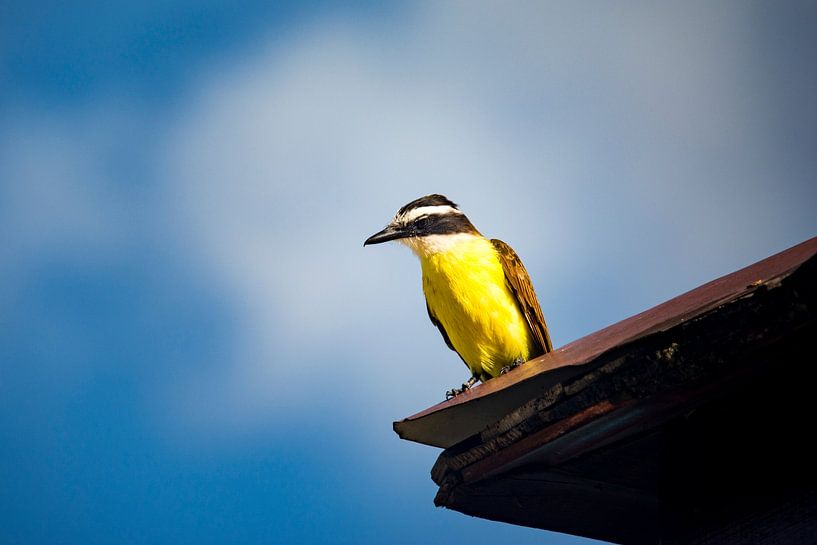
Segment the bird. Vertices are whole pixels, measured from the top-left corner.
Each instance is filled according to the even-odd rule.
[[[404,244],[419,258],[422,272],[422,284],[428,316],[448,347],[456,352],[470,370],[471,376],[460,387],[446,391],[446,400],[461,394],[479,381],[483,383],[509,371],[522,363],[552,350],[550,335],[530,277],[516,252],[502,240],[485,238],[453,201],[440,194],[431,194],[416,199],[401,207],[388,225],[365,240],[364,246],[394,241]]]

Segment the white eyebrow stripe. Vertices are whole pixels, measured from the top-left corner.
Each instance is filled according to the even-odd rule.
[[[412,209],[403,214],[399,219],[400,221],[408,223],[416,219],[421,216],[428,215],[463,214],[461,211],[449,205],[438,205],[436,206],[425,206]]]

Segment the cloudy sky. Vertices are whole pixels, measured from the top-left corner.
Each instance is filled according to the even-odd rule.
[[[467,372],[427,320],[416,259],[396,244],[363,249],[361,241],[384,225],[400,205],[423,194],[440,191],[456,201],[483,233],[513,244],[531,272],[557,347],[817,234],[817,34],[814,2],[552,3],[545,2],[249,3],[181,2],[0,3],[0,480],[0,543],[471,543],[590,543],[582,539],[479,520],[433,507],[429,472],[438,450],[397,440],[390,423],[438,402],[446,389],[465,380]]]

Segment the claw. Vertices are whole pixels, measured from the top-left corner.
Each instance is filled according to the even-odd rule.
[[[509,365],[502,367],[500,371],[500,375],[506,374],[507,373],[512,370],[521,365],[525,361],[521,359],[523,358],[517,358],[514,362]]]
[[[476,377],[472,376],[467,382],[462,384],[461,388],[454,388],[450,390],[446,391],[446,401],[460,395],[471,388],[475,384],[478,379]]]

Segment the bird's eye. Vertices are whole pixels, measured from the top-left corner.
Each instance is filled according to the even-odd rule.
[[[428,216],[421,216],[414,221],[414,225],[416,229],[421,230],[425,229],[428,225],[429,224],[429,220]]]

